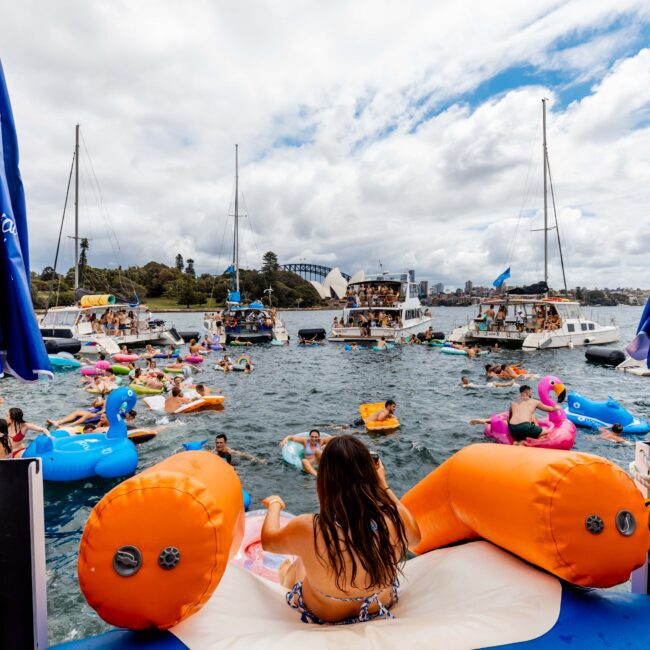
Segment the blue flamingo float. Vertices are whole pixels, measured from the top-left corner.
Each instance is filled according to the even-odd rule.
[[[51,437],[41,434],[30,444],[25,452],[23,457],[41,458],[44,479],[51,481],[70,481],[86,479],[92,477],[115,478],[130,474],[137,468],[138,458],[135,446],[127,436],[127,427],[123,415],[132,409],[137,401],[137,395],[129,388],[123,387],[110,392],[106,402],[106,413],[109,424],[108,433],[92,433],[76,435],[60,429],[51,433]]]

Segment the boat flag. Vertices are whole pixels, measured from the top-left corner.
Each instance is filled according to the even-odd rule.
[[[36,381],[39,373],[52,374],[51,366],[38,325],[32,304],[29,277],[28,238],[24,191],[18,164],[18,145],[14,121],[2,66],[0,61],[0,291],[0,368],[25,381]]]
[[[493,281],[493,286],[496,288],[501,287],[506,279],[510,278],[510,267],[509,267]]]
[[[231,265],[224,271],[223,275],[229,275],[227,274],[233,275],[235,272],[234,266],[232,265]]]

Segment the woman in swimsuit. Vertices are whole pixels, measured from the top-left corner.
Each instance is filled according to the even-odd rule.
[[[280,511],[285,505],[278,495],[267,497],[263,503],[269,508],[261,533],[262,549],[275,553],[297,555],[298,559],[285,572],[283,583],[286,587],[295,582],[287,597],[287,604],[299,611],[303,622],[321,624],[346,624],[393,616],[388,610],[397,599],[398,575],[408,547],[416,545],[420,539],[420,531],[414,518],[388,487],[381,459],[374,460],[363,443],[352,435],[340,435],[330,441],[322,455],[317,482],[317,492],[320,504],[319,515],[303,514],[291,520],[284,526],[280,526]]]
[[[9,438],[8,424],[5,419],[0,419],[0,459],[7,459],[12,457],[12,451]]]
[[[9,409],[6,417],[9,430],[9,437],[11,442],[12,452],[12,458],[20,457],[26,448],[26,446],[23,442],[27,431],[33,431],[51,436],[49,432],[46,428],[30,423],[24,422],[24,415],[22,409],[13,407]]]
[[[326,436],[321,438],[320,432],[316,429],[312,429],[309,433],[309,437],[307,439],[301,436],[294,436],[288,435],[279,443],[280,447],[284,447],[288,441],[292,441],[301,444],[305,447],[304,458],[302,458],[302,463],[304,471],[309,474],[317,475],[316,468],[320,461],[322,451],[326,444],[332,440],[333,436]]]

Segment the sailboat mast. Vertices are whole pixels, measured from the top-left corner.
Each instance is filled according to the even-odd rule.
[[[75,293],[79,286],[79,129],[80,127],[78,123],[76,126],[75,151],[75,208],[74,241],[75,263],[74,267],[75,271],[74,280],[74,285]]]
[[[542,98],[543,114],[543,175],[544,209],[544,282],[548,284],[548,211],[547,188],[547,151],[546,128],[546,104],[547,98]]]
[[[234,226],[233,260],[235,272],[235,291],[239,293],[239,252],[238,229],[239,212],[238,211],[238,144],[235,145],[236,155],[236,173],[235,178],[236,182],[235,189],[235,203]]]

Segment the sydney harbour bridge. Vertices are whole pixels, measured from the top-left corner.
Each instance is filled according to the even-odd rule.
[[[332,270],[332,268],[320,265],[304,263],[293,263],[291,264],[284,264],[279,266],[280,270],[296,273],[306,280],[324,280]],[[348,282],[350,280],[351,276],[345,273],[341,272],[342,277]]]

